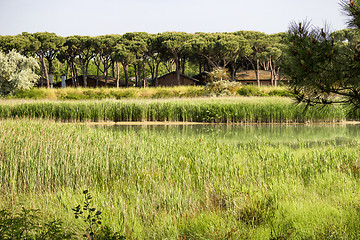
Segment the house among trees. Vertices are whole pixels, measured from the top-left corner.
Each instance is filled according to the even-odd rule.
[[[177,72],[173,71],[158,78],[158,86],[178,86]],[[197,85],[199,84],[199,80],[189,77],[183,74],[180,74],[180,85]],[[156,86],[154,81],[152,85]]]
[[[248,70],[244,71],[240,71],[236,73],[236,81],[239,82],[244,85],[256,85],[258,84],[256,74],[254,70]],[[265,86],[271,86],[278,85],[281,83],[280,82],[277,78],[276,81],[277,81],[275,85],[275,79],[272,80],[272,76],[270,71],[260,70],[259,73],[259,77],[260,85]]]
[[[101,76],[91,75],[87,77],[87,87],[106,87],[104,86],[111,87],[116,87],[116,78],[112,77],[108,77],[106,82],[105,76]],[[82,74],[75,79],[71,78],[65,80],[66,86],[67,87],[84,87],[84,78]],[[121,87],[125,87],[125,85],[126,85],[124,80],[119,80],[119,86]],[[60,88],[62,87],[61,82],[59,82],[54,84],[54,88]],[[127,85],[130,86],[130,83]]]

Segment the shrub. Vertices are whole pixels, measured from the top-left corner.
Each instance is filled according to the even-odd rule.
[[[219,80],[221,81],[216,81],[210,82],[206,85],[205,89],[205,93],[206,91],[208,95],[213,96],[230,96],[235,95],[237,88],[238,90],[239,85],[238,83],[224,80]]]
[[[260,90],[257,86],[248,85],[244,85],[246,86],[243,86],[237,90],[237,94],[243,96],[266,96],[266,94],[261,91]]]
[[[92,206],[92,197],[88,190],[83,190],[84,198],[84,204],[82,208],[80,204],[73,209],[76,220],[77,219],[82,217],[87,226],[86,233],[83,235],[89,239],[108,240],[121,240],[126,238],[117,232],[112,231],[111,227],[105,226],[100,229],[101,221],[101,214],[103,213]]]
[[[63,228],[61,220],[55,220],[47,222],[42,221],[39,216],[39,211],[32,209],[28,210],[23,207],[21,211],[19,212],[12,213],[7,210],[0,210],[0,239],[6,240],[9,239],[40,239],[44,240],[49,239],[49,240],[70,239],[72,238],[73,234]]]
[[[17,90],[27,90],[33,87],[35,83],[39,78],[35,71],[39,66],[34,58],[28,58],[20,54],[15,51],[11,51],[10,53],[6,54],[0,52],[0,95],[6,95],[13,94]]]
[[[268,94],[269,96],[273,96],[288,97],[293,97],[294,95],[290,90],[282,89],[275,89],[271,90]]]

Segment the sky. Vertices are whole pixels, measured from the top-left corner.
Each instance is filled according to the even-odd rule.
[[[263,32],[269,34],[287,31],[291,21],[299,22],[307,19],[314,25],[320,27],[328,25],[332,31],[340,30],[346,28],[346,17],[342,12],[339,4],[340,0],[213,0],[0,0],[0,35],[15,35],[24,32],[53,32],[60,36],[81,35],[95,36],[109,34],[123,34],[127,32],[137,32],[160,33],[168,31],[179,31],[191,33],[198,32],[232,32],[242,30],[250,30]]]

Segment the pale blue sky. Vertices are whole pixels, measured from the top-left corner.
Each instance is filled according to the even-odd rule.
[[[88,35],[93,36],[107,34],[122,34],[128,32],[144,31],[150,33],[155,33],[168,31],[201,32],[231,32],[241,30],[252,30],[264,32],[269,34],[287,31],[290,21],[311,20],[314,25],[323,26],[325,22],[329,25],[331,30],[338,30],[346,28],[346,17],[341,13],[339,4],[340,0],[221,0],[0,0],[0,35],[15,35],[24,32],[40,32],[44,31],[53,32],[61,36],[78,35]]]

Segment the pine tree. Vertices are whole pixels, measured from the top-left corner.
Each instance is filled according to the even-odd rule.
[[[357,37],[353,37],[350,39],[335,39],[335,34],[330,32],[327,27],[319,28],[312,26],[308,20],[301,23],[292,23],[289,30],[289,44],[283,64],[284,71],[290,77],[290,84],[297,95],[298,101],[305,102],[309,105],[322,104],[342,103],[349,104],[355,109],[360,109],[360,47],[359,43],[360,35],[360,0],[342,0],[340,4],[344,13],[348,16],[348,25]]]

